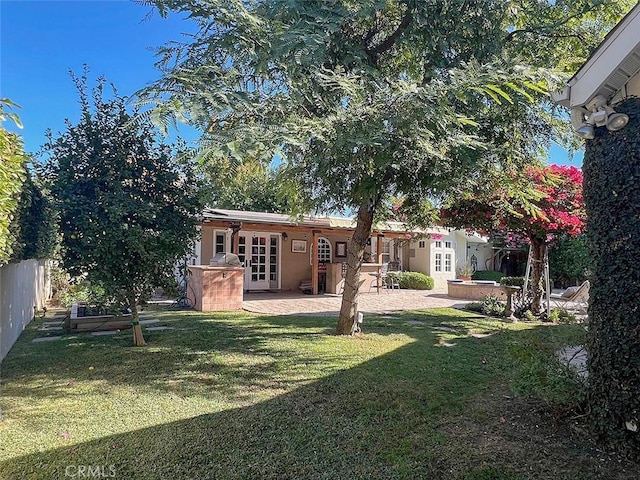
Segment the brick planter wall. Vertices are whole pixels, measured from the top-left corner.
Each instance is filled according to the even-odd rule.
[[[199,311],[218,311],[241,310],[243,299],[243,286],[244,268],[238,267],[188,266],[190,274],[187,295],[194,304],[194,308]]]
[[[447,294],[449,297],[473,300],[479,300],[488,295],[492,295],[495,296],[501,300],[506,300],[506,295],[500,286],[495,286],[483,284],[465,283],[459,283],[449,282],[447,286]]]

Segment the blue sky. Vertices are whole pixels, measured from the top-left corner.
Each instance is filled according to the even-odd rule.
[[[91,86],[99,75],[103,75],[116,86],[121,95],[129,95],[159,77],[159,73],[154,67],[155,57],[150,48],[160,46],[171,40],[184,40],[183,32],[194,32],[193,25],[178,15],[163,20],[157,13],[145,20],[151,9],[125,0],[103,1],[29,1],[1,0],[0,5],[0,97],[7,97],[22,106],[18,112],[25,127],[18,132],[23,136],[26,152],[36,152],[45,141],[44,131],[50,127],[54,133],[65,130],[64,119],[69,118],[73,123],[79,119],[78,96],[68,72],[82,73],[83,64],[89,64]],[[179,133],[188,138],[195,138],[185,126]],[[11,128],[8,121],[4,126]]]
[[[183,40],[185,33],[194,32],[194,26],[182,16],[174,15],[167,19],[161,19],[157,13],[147,18],[151,8],[135,4],[127,0],[99,1],[88,0],[60,1],[0,0],[0,97],[7,97],[22,106],[18,112],[25,127],[19,131],[24,140],[26,152],[36,152],[45,141],[45,132],[48,127],[55,133],[65,130],[65,117],[76,123],[79,115],[78,97],[68,72],[81,73],[85,62],[90,68],[90,81],[101,75],[116,85],[120,95],[129,95],[160,76],[154,66],[155,58],[151,48],[160,46],[171,40]],[[561,147],[554,147],[550,153],[550,162],[580,166],[582,162],[582,155],[578,153],[571,161]],[[196,134],[186,127],[181,127],[179,134],[189,140],[196,139]],[[12,129],[8,121],[4,126]]]

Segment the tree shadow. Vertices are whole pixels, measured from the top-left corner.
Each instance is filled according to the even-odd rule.
[[[282,393],[261,402],[143,428],[128,426],[128,431],[76,444],[71,437],[68,445],[38,453],[32,453],[0,463],[0,474],[10,478],[66,478],[80,466],[114,467],[116,478],[154,479],[229,478],[443,478],[531,478],[537,470],[541,479],[551,463],[558,478],[570,478],[576,471],[568,459],[577,457],[595,471],[602,468],[592,451],[577,453],[559,441],[552,451],[538,451],[533,443],[541,437],[533,434],[524,454],[501,437],[491,448],[452,434],[448,418],[467,415],[481,424],[493,412],[474,408],[505,381],[501,373],[512,360],[504,345],[517,345],[547,334],[549,327],[536,325],[520,330],[506,330],[478,315],[436,312],[412,312],[369,319],[365,335],[356,338],[334,337],[338,351],[321,356],[312,343],[326,338],[327,319],[241,316],[228,324],[216,316],[196,320],[204,326],[181,332],[179,342],[169,337],[149,336],[150,346],[140,350],[129,346],[130,338],[63,346],[63,350],[75,348],[74,365],[79,373],[100,352],[100,359],[114,363],[96,373],[101,381],[162,390],[163,380],[180,374],[185,368],[202,376],[215,373],[226,381],[200,384],[192,391],[202,395],[202,389],[238,399],[248,390],[266,388],[283,375],[295,378],[282,386]],[[49,368],[43,360],[30,365],[28,372],[64,382],[67,377],[58,357]],[[214,360],[193,363],[200,354],[219,351],[238,356],[238,365],[222,365]],[[383,337],[397,342],[398,347],[380,355],[367,353]],[[327,364],[328,376],[304,379],[303,370],[313,364]],[[17,392],[29,396],[68,395],[64,389]],[[333,357],[353,357],[350,369],[332,367]],[[480,472],[492,467],[503,476],[468,477],[469,472]],[[287,348],[287,341],[293,338],[308,343],[310,350]],[[242,362],[257,358],[268,360],[245,368]],[[9,390],[19,377],[9,375]],[[510,448],[521,456],[509,458]],[[491,336],[474,337],[480,330]],[[18,352],[17,357],[27,353],[27,348]],[[493,422],[489,428],[502,428]],[[296,365],[304,366],[291,374]]]

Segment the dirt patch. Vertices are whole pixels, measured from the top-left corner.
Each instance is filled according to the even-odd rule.
[[[546,405],[534,399],[518,398],[509,394],[505,387],[491,392],[478,399],[460,416],[448,419],[439,429],[448,437],[455,460],[449,466],[458,472],[462,478],[580,479],[625,480],[640,478],[640,465],[601,448],[589,437],[583,418],[573,418],[564,412],[554,411]],[[483,472],[496,472],[493,476],[485,477]]]

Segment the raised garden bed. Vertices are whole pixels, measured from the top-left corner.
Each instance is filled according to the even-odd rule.
[[[79,304],[73,304],[70,315],[67,321],[67,329],[73,333],[97,331],[120,330],[131,328],[131,314],[124,314],[118,315],[105,313],[98,309]],[[94,314],[102,312],[104,314]]]

